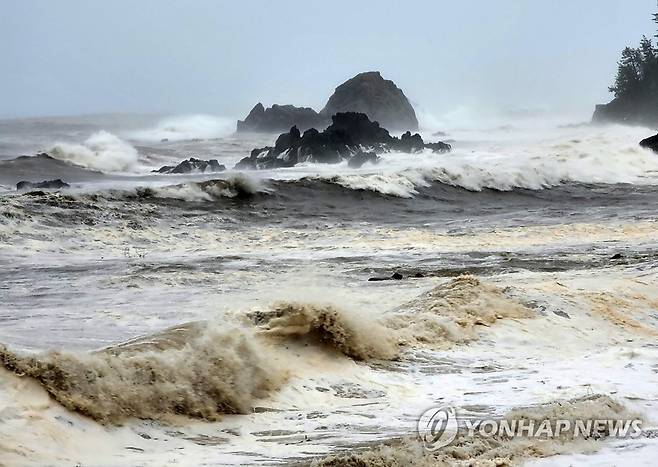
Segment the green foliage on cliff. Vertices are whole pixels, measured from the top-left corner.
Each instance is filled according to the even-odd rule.
[[[633,99],[658,95],[658,50],[649,38],[644,35],[638,48],[626,47],[623,51],[619,63],[617,75],[614,83],[609,89],[618,98],[628,98]],[[658,12],[654,15],[654,22],[658,23]]]

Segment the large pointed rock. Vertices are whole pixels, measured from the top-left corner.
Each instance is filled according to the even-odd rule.
[[[316,111],[311,108],[296,107],[291,105],[280,105],[274,104],[272,107],[266,108],[259,102],[250,112],[246,118],[237,122],[237,132],[278,133],[289,130],[292,126],[296,126],[302,130],[318,126],[322,127],[326,126],[325,119],[319,115]]]
[[[357,112],[366,114],[372,120],[378,122],[384,127],[393,131],[406,130],[416,130],[418,126],[418,121],[413,108],[401,89],[397,87],[393,81],[385,80],[378,71],[372,71],[359,74],[337,87],[324,108],[319,114],[328,118],[339,112]]]

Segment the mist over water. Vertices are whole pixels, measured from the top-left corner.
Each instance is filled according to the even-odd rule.
[[[595,104],[606,102],[620,49],[651,30],[651,1],[631,6],[611,0],[520,4],[514,1],[400,5],[392,2],[270,3],[195,2],[175,7],[154,2],[93,4],[76,0],[54,5],[27,0],[7,6],[0,44],[8,71],[0,76],[0,315],[0,465],[206,465],[427,466],[506,465],[650,465],[658,454],[657,247],[658,154],[637,144],[656,130],[640,126],[590,124]],[[357,73],[376,70],[399,86],[415,111],[422,144],[406,153],[403,145],[354,144],[345,156],[331,138],[350,140],[345,129],[315,139],[337,163],[321,163],[310,156],[288,165],[294,146],[286,146],[269,168],[237,169],[236,164],[252,153],[262,162],[272,147],[303,139],[280,114],[283,130],[271,133],[235,131],[256,103],[323,108],[336,86]],[[619,439],[604,430],[595,437],[512,438],[458,435],[452,444],[430,453],[416,433],[420,415],[439,406],[454,408],[460,419],[581,420],[641,418],[644,431],[638,439]],[[352,162],[361,151],[378,153],[360,166]],[[21,184],[59,180],[57,187]],[[317,115],[321,132],[330,116]],[[402,113],[389,93],[386,104]]]

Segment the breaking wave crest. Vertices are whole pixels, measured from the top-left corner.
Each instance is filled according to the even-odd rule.
[[[563,453],[596,451],[599,447],[595,439],[574,438],[572,433],[551,439],[531,438],[510,438],[503,435],[484,437],[477,432],[475,436],[468,437],[461,431],[450,445],[433,452],[427,451],[416,437],[407,437],[344,455],[334,455],[314,461],[311,465],[315,467],[332,467],[347,466],[370,467],[415,466],[419,467],[458,466],[464,467],[475,465],[485,467],[520,465],[527,459],[545,457]],[[514,410],[507,414],[506,418],[518,420],[550,421],[553,427],[560,420],[611,420],[636,418],[635,414],[630,413],[622,404],[604,395],[594,395],[588,397],[564,401],[558,401],[524,410]],[[600,436],[604,438],[608,435],[604,432]]]
[[[224,179],[219,179],[200,182],[193,182],[156,188],[147,188],[140,191],[141,196],[150,197],[148,196],[157,197],[178,199],[186,201],[212,201],[219,198],[249,198],[257,194],[266,194],[271,192],[257,180],[243,174],[237,174]]]
[[[20,376],[28,376],[38,381],[52,397],[69,410],[81,413],[103,423],[120,423],[129,418],[161,419],[177,415],[216,421],[224,413],[248,413],[255,398],[264,396],[281,382],[275,373],[267,367],[247,334],[237,330],[222,331],[191,325],[183,328],[175,328],[152,338],[89,354],[80,354],[65,352],[51,352],[33,356],[20,355],[0,347],[0,364]]]
[[[585,184],[589,183],[604,184],[629,183],[642,184],[658,184],[658,180],[654,178],[644,178],[638,174],[621,171],[617,173],[608,172],[599,174],[588,170],[571,171],[545,165],[525,167],[506,167],[502,165],[494,169],[485,165],[465,164],[447,164],[442,167],[410,168],[399,172],[368,174],[343,174],[327,176],[309,177],[308,180],[318,180],[338,185],[351,190],[371,191],[376,193],[403,198],[412,198],[419,194],[420,189],[425,188],[437,183],[475,192],[487,189],[506,192],[518,189],[531,190],[544,190],[564,184]]]
[[[283,302],[249,313],[251,329],[236,328],[224,323],[190,323],[91,353],[79,353],[56,351],[33,355],[22,355],[0,346],[0,365],[14,374],[35,379],[57,401],[67,409],[83,414],[105,424],[119,424],[131,418],[167,421],[176,416],[216,421],[223,414],[250,413],[254,400],[265,397],[283,384],[292,368],[286,369],[288,344],[294,342],[324,348],[358,361],[377,361],[404,358],[400,351],[406,346],[437,346],[465,342],[477,338],[474,327],[479,324],[490,325],[501,319],[528,316],[527,310],[495,287],[483,283],[472,277],[459,277],[437,287],[409,304],[382,317],[341,310],[333,306]]]
[[[472,276],[461,276],[437,286],[420,297],[399,308],[387,318],[385,325],[397,331],[401,343],[405,345],[425,345],[442,347],[451,344],[468,342],[477,338],[477,325],[489,326],[500,320],[526,318],[532,316],[532,312],[516,299],[508,296],[504,291],[495,286],[484,283]]]
[[[83,144],[56,143],[49,153],[52,157],[87,168],[108,172],[120,172],[133,171],[138,168],[139,158],[138,152],[133,146],[110,133],[103,130],[93,134]]]
[[[317,341],[354,359],[359,360],[381,359],[388,360],[395,358],[398,354],[398,349],[393,334],[387,329],[372,319],[367,318],[354,313],[347,313],[331,306],[317,306],[300,303],[281,303],[276,305],[268,312],[259,316],[260,321],[266,321],[266,329],[263,333],[270,336],[275,336],[283,338],[293,338],[308,337]]]
[[[175,185],[138,187],[124,190],[114,189],[95,192],[66,191],[60,192],[49,192],[38,190],[16,197],[13,201],[18,206],[24,205],[24,202],[39,200],[51,206],[59,206],[72,208],[97,210],[102,207],[102,202],[125,201],[165,200],[169,199],[190,202],[211,202],[222,198],[231,199],[250,198],[260,194],[265,195],[271,193],[269,189],[256,180],[240,173],[223,179],[210,180],[201,182],[189,182]]]
[[[382,162],[374,168],[367,167],[355,173],[340,173],[315,177],[321,180],[355,190],[364,190],[406,198],[414,197],[423,188],[433,183],[444,184],[471,191],[491,190],[508,191],[517,189],[542,190],[564,184],[632,184],[645,185],[658,184],[658,159],[651,151],[638,147],[639,134],[624,127],[608,127],[601,129],[587,128],[581,132],[554,134],[529,144],[525,133],[516,134],[513,141],[506,140],[483,143],[476,142],[466,143],[462,148],[457,142],[452,153],[439,155],[426,152],[410,155],[394,153],[382,154]]]
[[[264,397],[281,386],[287,377],[284,358],[282,364],[267,356],[267,343],[273,339],[307,338],[314,344],[326,346],[356,360],[387,359],[396,357],[396,345],[385,329],[340,312],[334,308],[300,304],[278,304],[264,312],[257,312],[257,327],[251,331],[206,323],[189,323],[92,353],[50,352],[34,355],[22,355],[0,346],[0,365],[18,376],[34,378],[61,406],[105,424],[120,424],[131,418],[167,421],[177,416],[216,421],[223,414],[243,414],[251,411],[254,400]]]

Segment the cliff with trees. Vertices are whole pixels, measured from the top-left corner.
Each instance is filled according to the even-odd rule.
[[[609,89],[616,96],[610,103],[597,106],[593,117],[593,123],[620,123],[653,127],[658,127],[658,47],[654,46],[652,40],[644,36],[637,48],[627,47],[623,50],[618,66],[617,75],[613,84]],[[658,23],[658,13],[654,15],[654,22]]]

